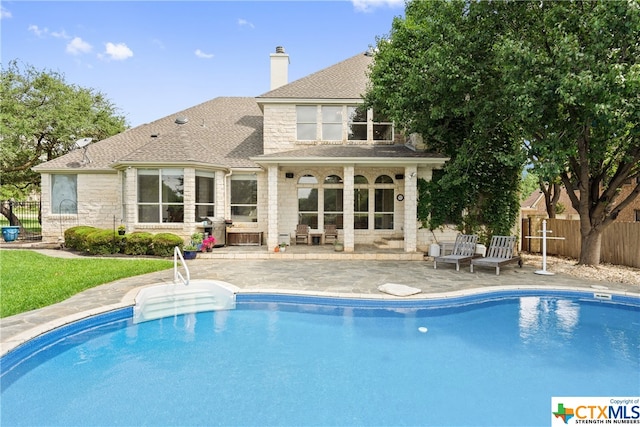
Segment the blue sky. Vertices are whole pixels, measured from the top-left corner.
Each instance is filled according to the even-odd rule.
[[[275,46],[283,46],[290,56],[289,81],[293,81],[364,51],[390,32],[393,16],[404,16],[404,0],[347,0],[341,1],[100,1],[1,1],[1,57],[3,67],[14,59],[42,70],[53,70],[63,74],[67,83],[100,90],[112,101],[133,127],[146,123],[219,96],[257,96],[269,90],[269,54],[275,52]]]

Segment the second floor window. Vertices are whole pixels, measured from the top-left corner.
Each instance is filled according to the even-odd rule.
[[[317,128],[317,106],[296,106],[297,126],[297,140],[316,140],[317,136],[316,132]]]
[[[342,131],[343,127],[342,118],[342,112],[343,108],[340,106],[322,106],[322,140],[333,140],[338,141],[342,140]]]
[[[362,106],[330,105],[315,106],[299,105],[296,109],[296,140],[301,141],[363,141],[372,143],[379,142],[394,142],[393,123],[385,117],[370,110],[366,110]]]

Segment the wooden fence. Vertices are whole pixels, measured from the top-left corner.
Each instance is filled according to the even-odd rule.
[[[603,231],[601,246],[601,262],[640,268],[640,222],[614,222]],[[547,230],[553,231],[547,236],[554,237],[564,237],[564,240],[547,239],[547,254],[564,256],[579,259],[581,240],[578,220],[547,219]],[[542,236],[538,231],[542,229],[542,218],[530,218],[522,221],[522,247],[524,251],[533,252],[541,252],[541,239],[526,239],[525,236]]]

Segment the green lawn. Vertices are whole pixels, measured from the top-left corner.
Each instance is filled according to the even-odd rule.
[[[50,305],[66,299],[84,290],[106,283],[124,278],[171,268],[173,267],[173,261],[158,259],[125,259],[81,258],[67,259],[50,257],[28,250],[0,250],[0,318]]]

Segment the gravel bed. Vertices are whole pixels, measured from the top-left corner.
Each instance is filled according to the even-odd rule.
[[[626,266],[615,265],[604,263],[597,266],[578,265],[576,259],[552,256],[547,255],[547,270],[558,273],[562,273],[576,277],[615,283],[620,283],[640,286],[640,269]],[[521,253],[524,264],[538,266],[542,266],[542,255]]]

